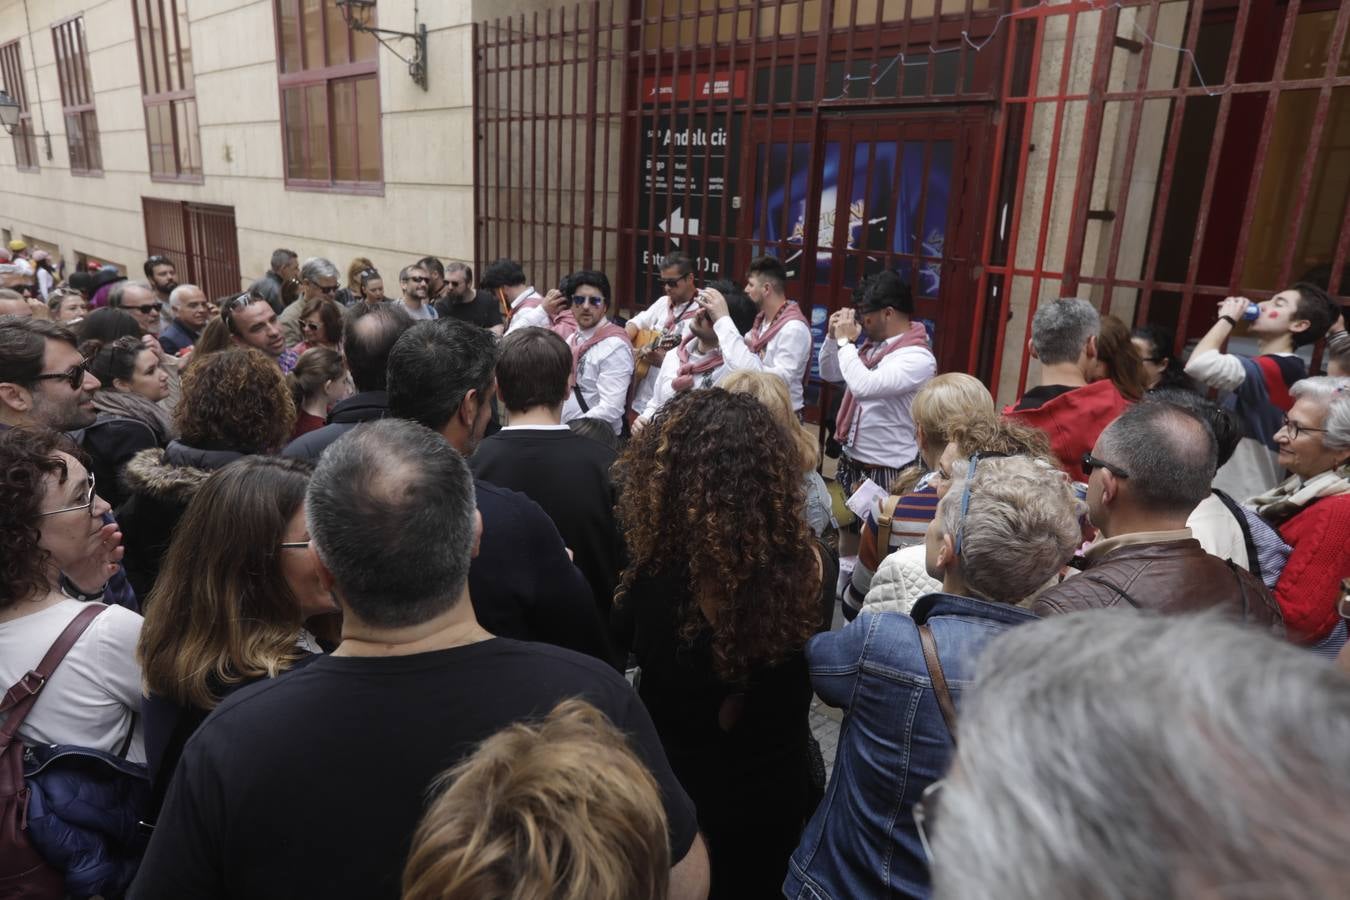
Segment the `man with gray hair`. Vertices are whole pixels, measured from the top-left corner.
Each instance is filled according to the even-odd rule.
[[[672,772],[651,719],[623,677],[601,662],[560,648],[496,637],[478,624],[469,595],[469,569],[482,532],[470,470],[457,450],[435,433],[411,422],[389,419],[355,428],[327,449],[312,478],[305,501],[309,540],[282,545],[278,553],[304,556],[343,610],[342,644],[333,652],[282,678],[268,680],[223,701],[185,748],[131,897],[397,898],[407,849],[422,813],[427,790],[439,775],[500,729],[541,715],[566,698],[578,697],[597,707],[625,734],[660,786],[671,840],[671,897],[688,898],[707,894],[707,864],[692,804]]]
[[[209,307],[204,292],[195,285],[183,284],[175,287],[169,294],[168,301],[171,320],[168,326],[163,329],[159,337],[160,344],[166,353],[174,355],[193,345],[210,317]]]
[[[298,282],[299,266],[297,254],[292,250],[285,248],[277,248],[271,255],[268,272],[254,283],[260,294],[279,316],[298,294]]]
[[[158,337],[161,327],[161,312],[163,305],[151,286],[147,282],[123,280],[116,283],[108,294],[109,307],[124,310],[135,319],[143,334]]]
[[[941,900],[1110,900],[1183,897],[1282,900],[1346,895],[1345,835],[1350,834],[1350,680],[1314,655],[1207,615],[1168,619],[1117,612],[1065,617],[1015,628],[990,644],[977,669],[977,685],[962,704],[959,751],[941,790],[926,801],[931,839],[935,897]]]
[[[1087,570],[1041,593],[1031,607],[1042,617],[1085,609],[1124,606],[1175,614],[1217,607],[1238,619],[1259,624],[1282,636],[1284,631],[1280,609],[1263,583],[1243,568],[1205,552],[1185,523],[1196,506],[1209,495],[1217,460],[1216,441],[1208,424],[1189,412],[1171,404],[1149,403],[1131,407],[1104,430],[1092,451],[1081,456],[1082,473],[1088,482],[1087,499],[1090,519],[1102,536],[1086,553]]]
[[[312,257],[305,260],[299,271],[300,291],[299,297],[285,308],[278,318],[288,347],[293,346],[302,340],[300,320],[304,305],[308,300],[319,297],[335,300],[338,287],[339,270],[331,261],[320,257]]]
[[[1027,391],[1014,407],[1004,411],[1010,417],[1040,429],[1049,436],[1052,449],[1064,470],[1072,476],[1078,471],[1079,460],[1093,445],[1101,431],[1129,405],[1109,378],[1090,382],[1091,368],[1097,359],[1097,344],[1100,316],[1088,300],[1065,298],[1039,306],[1034,317],[1028,351],[1041,365],[1038,386]]]

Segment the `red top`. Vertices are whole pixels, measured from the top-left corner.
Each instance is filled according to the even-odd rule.
[[[1282,539],[1293,548],[1273,592],[1280,605],[1290,637],[1309,644],[1323,638],[1335,627],[1338,617],[1337,604],[1341,579],[1350,576],[1350,493],[1318,499],[1289,519],[1278,529]]]
[[[1004,415],[1042,430],[1049,436],[1052,450],[1066,473],[1075,481],[1085,480],[1080,466],[1083,454],[1091,451],[1101,432],[1131,404],[1108,379],[1102,379],[1054,397],[1038,407],[1020,410],[1006,409]]]
[[[322,427],[326,424],[326,419],[322,417],[316,416],[302,410],[299,410],[294,429],[291,438],[293,440],[307,433]]]

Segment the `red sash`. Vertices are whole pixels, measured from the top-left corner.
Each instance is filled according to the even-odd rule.
[[[692,388],[696,376],[712,371],[722,364],[722,355],[719,349],[714,350],[698,362],[690,363],[691,352],[689,348],[690,343],[698,340],[698,336],[691,333],[682,342],[677,349],[678,357],[680,361],[677,377],[673,380],[672,385],[677,392],[683,392]]]
[[[799,321],[809,327],[809,322],[795,301],[787,301],[766,328],[763,311],[758,314],[744,342],[749,350],[762,358],[765,348],[784,326],[792,321]]]
[[[624,328],[606,319],[596,330],[593,335],[582,343],[572,345],[573,371],[575,373],[580,360],[590,349],[606,339],[613,337],[621,337],[628,346],[630,354],[632,350],[632,342]],[[575,337],[580,337],[580,331],[576,331]]]
[[[686,305],[684,310],[677,318],[673,302],[668,295],[665,298],[668,304],[668,309],[665,324],[663,328],[663,332],[669,332],[679,323],[690,319],[697,315],[701,308],[695,301],[691,301]]]
[[[876,345],[866,341],[859,352],[860,359],[869,370],[875,369],[882,359],[894,352],[904,348],[918,346],[927,347],[928,341],[926,328],[916,321],[899,339],[890,344]],[[859,407],[857,399],[851,390],[846,390],[839,409],[836,421],[836,440],[846,444],[851,433],[851,428]]]

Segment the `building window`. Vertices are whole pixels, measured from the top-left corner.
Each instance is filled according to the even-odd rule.
[[[151,174],[157,180],[201,180],[202,170],[195,88],[185,0],[132,0],[136,29]]]
[[[378,189],[382,183],[379,92],[377,77],[377,43],[371,35],[348,30],[337,7],[321,0],[275,0],[279,45],[280,89],[287,183],[292,186],[357,190]]]
[[[88,51],[81,15],[54,26],[52,32],[70,160],[71,172],[81,174],[101,174],[102,166],[97,120],[94,107],[94,96],[88,67]]]
[[[19,105],[19,122],[13,135],[16,168],[36,172],[38,165],[35,137],[28,105],[22,68],[19,42],[16,40],[0,47],[0,79],[6,93]]]

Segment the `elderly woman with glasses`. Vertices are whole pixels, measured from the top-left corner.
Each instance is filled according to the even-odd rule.
[[[299,324],[304,340],[292,348],[299,358],[307,350],[318,347],[340,352],[344,323],[342,307],[335,301],[326,297],[320,296],[303,301]]]
[[[1310,377],[1295,383],[1289,391],[1295,400],[1275,438],[1279,463],[1293,475],[1270,492],[1253,497],[1247,503],[1275,528],[1292,550],[1272,591],[1281,608],[1290,636],[1332,656],[1346,643],[1346,623],[1336,611],[1342,581],[1350,572],[1350,377]]]
[[[954,459],[950,479],[937,485],[942,498],[924,541],[928,574],[941,581],[941,591],[921,597],[910,614],[866,611],[842,630],[818,635],[805,648],[814,692],[827,704],[845,710],[833,775],[827,791],[790,862],[783,893],[789,897],[928,896],[929,877],[925,847],[915,820],[915,807],[927,787],[944,775],[954,749],[955,701],[972,682],[976,660],[985,646],[1002,631],[1037,618],[1017,605],[1038,590],[1071,558],[1080,540],[1080,507],[1067,476],[1048,461],[1021,456]]]

